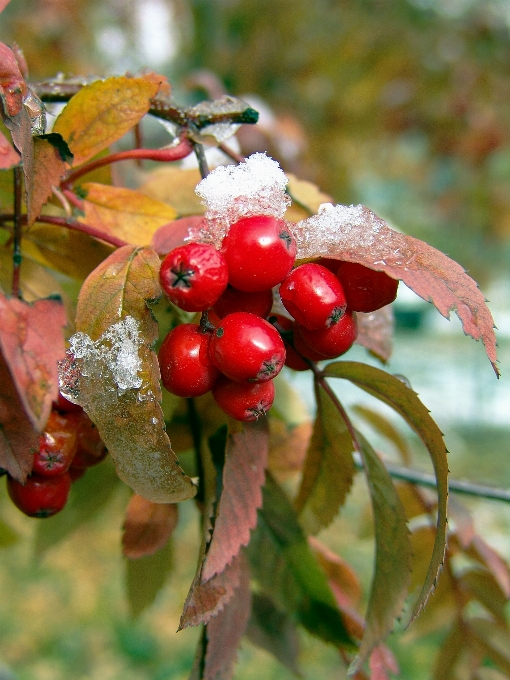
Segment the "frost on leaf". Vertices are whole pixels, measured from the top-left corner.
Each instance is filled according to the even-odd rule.
[[[206,227],[191,233],[191,240],[200,240],[213,243],[218,247],[226,233],[230,224],[243,217],[256,214],[271,215],[282,219],[291,200],[285,192],[287,178],[277,162],[262,153],[256,153],[247,158],[246,161],[236,166],[219,166],[198,184],[196,192],[206,207]]]

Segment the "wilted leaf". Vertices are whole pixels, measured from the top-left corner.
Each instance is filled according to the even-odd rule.
[[[308,545],[291,503],[269,474],[263,492],[264,503],[259,513],[258,525],[247,548],[253,575],[263,591],[272,597],[279,608],[295,615],[299,621],[309,632],[325,641],[343,647],[352,645],[333,595],[327,583],[326,576],[317,563]]]
[[[26,413],[37,431],[42,431],[50,413],[52,401],[58,397],[58,383],[57,362],[64,356],[65,350],[63,331],[67,323],[64,307],[59,300],[51,299],[38,300],[31,305],[17,299],[8,299],[0,293],[0,347]]]
[[[294,229],[298,245],[298,258],[330,257],[360,263],[372,269],[385,272],[394,279],[399,279],[426,301],[432,302],[443,316],[449,318],[450,311],[454,310],[460,318],[465,333],[477,340],[482,339],[488,356],[497,374],[496,359],[496,341],[492,316],[476,283],[459,264],[441,252],[416,238],[396,232],[372,212],[363,206],[334,206],[326,203],[317,214],[297,224]]]
[[[355,470],[352,454],[353,446],[351,437],[340,415],[328,395],[320,385],[316,384],[315,389],[317,405],[317,414],[311,439],[303,469],[301,485],[295,502],[295,507],[300,521],[306,532],[315,534],[331,523],[342,505],[351,486]]]
[[[246,635],[251,642],[269,652],[281,663],[294,673],[300,675],[298,664],[299,648],[299,636],[294,623],[288,614],[276,607],[272,599],[263,594],[255,593],[252,597],[252,604],[251,617],[247,628]]]
[[[134,245],[148,245],[157,229],[176,217],[176,211],[170,206],[162,202],[148,197],[140,192],[122,187],[116,187],[89,182],[81,186],[86,193],[86,198],[83,202],[85,216],[79,220]]]
[[[171,541],[167,541],[155,554],[146,554],[135,560],[131,559],[126,560],[126,581],[127,597],[132,617],[138,617],[146,608],[152,604],[165,582],[173,567],[173,547]]]
[[[355,343],[365,347],[372,354],[385,364],[391,357],[393,350],[394,320],[393,310],[390,304],[372,313],[357,313],[358,335]]]
[[[28,226],[31,226],[51,194],[53,185],[57,187],[67,168],[66,164],[71,162],[72,156],[65,153],[66,144],[57,134],[34,137],[34,172],[29,178],[30,182],[27,186]]]
[[[361,446],[359,453],[362,457],[371,498],[374,518],[376,550],[374,571],[366,614],[366,626],[359,651],[349,670],[351,673],[359,669],[375,647],[383,640],[393,627],[394,621],[402,612],[410,581],[412,556],[411,545],[405,514],[390,476],[380,459],[367,441],[359,432],[357,436]]]
[[[180,169],[169,164],[164,167],[160,167],[148,173],[146,182],[138,188],[140,192],[154,199],[168,204],[174,207],[179,217],[200,215],[206,211],[194,190],[202,178],[198,169]]]
[[[2,170],[9,169],[14,166],[19,164],[20,160],[21,160],[20,156],[7,139],[0,131],[0,169]]]
[[[150,99],[156,95],[160,85],[144,78],[112,77],[102,81],[96,81],[84,87],[71,99],[55,122],[53,131],[61,134],[68,144],[74,156],[74,165],[81,165],[124,135],[129,130],[147,113],[150,107]]]
[[[151,502],[135,493],[131,498],[127,507],[123,530],[122,544],[124,556],[130,559],[137,559],[147,555],[151,555],[159,550],[167,543],[177,524],[178,518],[178,506],[172,503],[164,504]]]
[[[160,260],[152,249],[126,246],[114,252],[85,281],[79,296],[76,323],[78,334],[72,337],[71,350],[61,370],[62,390],[82,405],[98,427],[101,436],[115,462],[119,476],[137,493],[154,502],[175,502],[192,497],[197,492],[191,481],[180,468],[166,433],[162,409],[159,367],[152,346],[158,336],[158,328],[146,303],[161,296],[158,277]]]
[[[412,619],[418,614],[435,586],[438,574],[443,561],[446,539],[448,487],[448,475],[447,452],[440,430],[414,391],[397,378],[379,369],[357,362],[336,362],[326,365],[324,376],[348,379],[373,396],[387,404],[400,414],[421,439],[429,451],[434,467],[437,482],[438,504],[437,530],[433,552],[425,581],[413,611]]]
[[[238,553],[241,547],[248,544],[251,530],[257,525],[257,510],[262,504],[262,491],[268,454],[268,434],[267,421],[263,419],[257,422],[244,424],[242,430],[228,434],[223,471],[222,490],[216,515],[213,534],[207,553],[201,580],[206,581],[222,571]]]
[[[162,226],[153,234],[151,246],[160,256],[164,256],[175,248],[184,244],[190,228],[197,229],[204,219],[200,216],[189,216],[180,218]]]

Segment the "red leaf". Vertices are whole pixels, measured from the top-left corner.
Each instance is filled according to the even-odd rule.
[[[65,354],[63,330],[67,323],[64,307],[60,301],[52,299],[37,300],[34,304],[29,304],[17,299],[8,299],[0,293],[0,347],[26,413],[35,429],[41,431],[46,423],[51,409],[52,401],[58,398],[58,384],[57,363]]]
[[[7,471],[13,477],[23,483],[27,475],[32,470],[34,452],[38,446],[39,435],[34,429],[26,414],[13,382],[4,358],[0,353],[0,467]]]
[[[4,43],[0,43],[0,92],[2,95],[6,115],[11,118],[17,115],[22,110],[24,96],[27,90],[27,86],[22,75],[14,52]]]
[[[238,553],[241,546],[245,546],[249,543],[251,529],[255,528],[257,521],[257,510],[262,504],[262,495],[261,488],[264,482],[268,453],[268,441],[269,437],[266,419],[262,419],[258,422],[245,423],[243,430],[229,435],[226,448],[223,475],[223,487],[211,542],[207,552],[202,577],[203,581],[207,581],[223,570]]]
[[[477,340],[482,339],[488,356],[498,376],[499,372],[496,366],[496,343],[493,318],[476,283],[459,264],[441,252],[424,242],[391,229],[385,222],[364,206],[334,206],[328,204],[321,206],[318,214],[295,225],[294,231],[298,245],[298,258],[328,257],[357,262],[377,271],[384,271],[392,278],[401,280],[424,300],[432,302],[443,316],[449,318],[450,311],[454,310],[460,318],[465,333]]]
[[[9,169],[16,165],[20,162],[20,156],[10,143],[6,137],[0,131],[0,169],[3,170]]]
[[[369,663],[371,674],[371,680],[389,680],[388,672],[399,675],[399,668],[397,662],[392,652],[385,645],[380,645],[374,649],[370,656]]]
[[[0,12],[9,4],[10,0],[0,0]]]
[[[201,216],[189,216],[174,220],[160,227],[154,234],[152,238],[151,246],[160,256],[164,256],[177,247],[185,243],[185,238],[189,236],[190,228],[197,229],[204,218]]]
[[[122,543],[124,556],[131,559],[135,559],[155,553],[165,545],[176,527],[178,519],[178,508],[176,504],[154,503],[135,493],[130,500],[126,512],[126,517],[124,521]]]
[[[389,305],[371,313],[357,313],[358,331],[358,336],[355,344],[361,344],[385,364],[390,358],[392,353],[393,347],[394,319],[392,307]]]

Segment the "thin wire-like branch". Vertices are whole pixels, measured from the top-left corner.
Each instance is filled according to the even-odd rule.
[[[242,155],[238,153],[233,149],[229,146],[222,142],[217,146],[221,151],[230,158],[238,163],[243,163],[247,159]]]
[[[18,298],[21,296],[20,285],[20,269],[22,260],[21,247],[22,229],[23,217],[21,213],[22,205],[22,167],[15,167],[13,170],[14,196],[13,235],[13,263],[12,286],[12,296]]]
[[[202,179],[203,178],[207,177],[210,171],[208,165],[203,145],[197,142],[193,142],[193,146],[195,154],[197,158],[198,164]]]

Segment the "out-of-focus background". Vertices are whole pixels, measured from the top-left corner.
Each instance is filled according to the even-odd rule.
[[[406,376],[445,433],[453,476],[509,487],[510,479],[510,389],[507,377],[510,348],[510,0],[127,0],[12,0],[0,17],[0,40],[21,45],[34,81],[62,72],[67,75],[108,75],[148,67],[169,76],[177,103],[186,104],[227,93],[244,98],[260,112],[260,126],[242,129],[240,139],[245,154],[266,149],[286,170],[315,183],[338,203],[363,203],[393,226],[428,242],[460,262],[479,283],[489,301],[497,324],[502,378],[497,382],[481,345],[465,337],[456,318],[449,322],[402,286],[395,306],[397,327],[395,353],[388,370]],[[5,664],[4,678],[48,680],[84,678],[161,680],[187,678],[197,631],[175,633],[180,608],[193,573],[197,540],[196,518],[190,503],[179,526],[174,574],[151,609],[132,623],[124,599],[125,567],[120,556],[119,537],[127,490],[120,489],[98,516],[52,550],[34,552],[34,521],[26,520],[1,499],[5,516],[26,540],[0,552],[0,662]],[[362,532],[359,506],[367,501],[361,485],[328,536],[369,581],[371,564],[370,540]],[[510,516],[509,507],[479,500],[467,502],[479,531],[510,559]],[[428,679],[430,655],[438,638],[412,639],[412,631],[389,642],[399,654],[403,678]],[[246,643],[240,655],[239,678],[291,678],[269,656]],[[302,658],[306,677],[340,677],[334,652],[303,638]],[[290,378],[308,404],[308,385],[302,377]],[[347,404],[361,400],[359,393],[343,392]],[[352,358],[372,361],[359,347]]]

